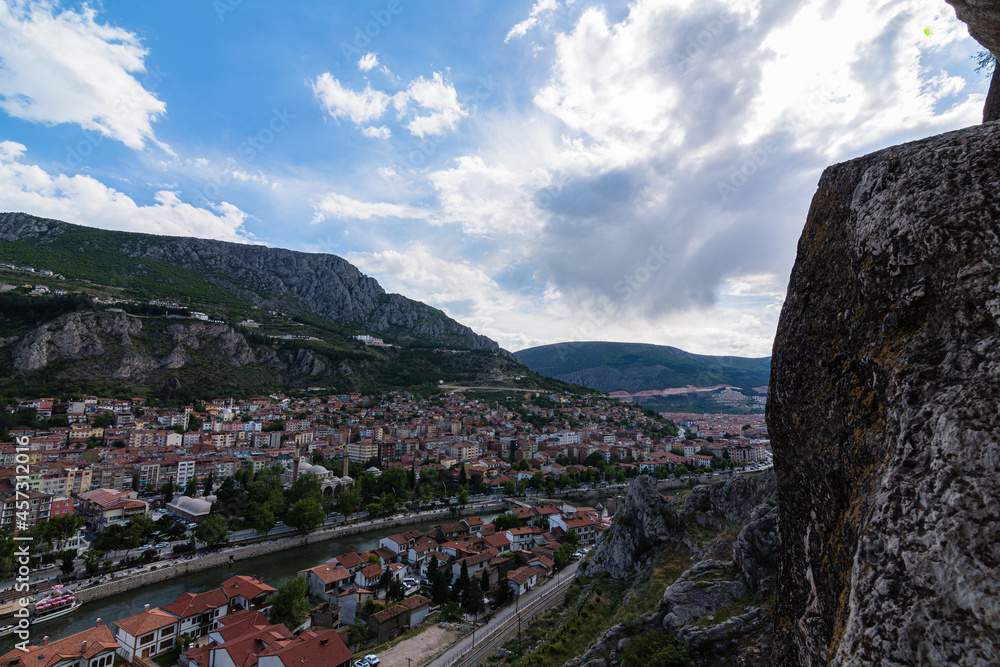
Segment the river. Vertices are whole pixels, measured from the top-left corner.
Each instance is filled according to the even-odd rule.
[[[325,562],[329,559],[352,550],[362,551],[376,548],[383,531],[375,530],[289,549],[237,562],[233,564],[183,575],[176,578],[84,604],[80,609],[66,616],[33,627],[29,643],[33,645],[40,644],[43,636],[49,636],[52,640],[67,636],[93,626],[99,617],[105,625],[140,612],[147,603],[152,608],[172,603],[185,592],[199,593],[218,587],[226,580],[235,575],[253,575],[276,587],[302,570]],[[431,522],[413,524],[398,530],[414,530],[429,531],[442,521],[438,519]],[[13,647],[17,637],[0,638],[0,655]],[[485,522],[491,521],[498,515],[494,513],[481,515]]]

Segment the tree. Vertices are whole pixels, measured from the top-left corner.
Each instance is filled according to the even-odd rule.
[[[386,596],[386,601],[402,601],[405,597],[406,589],[402,582],[393,579],[388,588]]]
[[[190,497],[195,497],[197,493],[197,482],[196,478],[192,477],[188,482],[185,488],[183,495]]]
[[[88,550],[83,555],[83,559],[88,575],[93,576],[99,569],[105,558],[105,552],[98,550]]]
[[[166,481],[160,488],[160,492],[163,497],[164,503],[168,503],[172,502],[174,493],[174,484],[170,481]]]
[[[228,539],[228,526],[224,518],[218,514],[211,514],[194,529],[193,535],[197,540],[206,544],[210,547],[218,546],[225,543]]]
[[[457,500],[459,505],[465,505],[469,503],[470,499],[470,494],[468,486],[463,486],[459,487],[457,494]]]
[[[355,510],[361,503],[361,495],[353,489],[348,489],[339,494],[338,500],[340,512],[347,518],[351,516]]]
[[[675,468],[674,472],[676,477],[681,477],[689,472],[688,468],[683,464],[678,464]]]
[[[446,621],[455,622],[463,620],[464,613],[461,605],[453,601],[452,602],[448,602],[442,607],[441,614],[441,618]]]
[[[521,519],[517,517],[517,515],[511,512],[498,516],[494,521],[494,523],[498,532],[502,532],[512,528],[522,527],[523,523]]]
[[[388,592],[390,585],[394,579],[391,572],[388,570],[384,570],[381,575],[376,584],[376,593],[379,591],[384,591]]]
[[[475,617],[485,611],[485,604],[483,598],[483,594],[478,580],[472,579],[468,586],[464,590],[462,598],[462,607],[466,613]]]
[[[287,494],[288,502],[293,505],[298,501],[307,498],[321,498],[321,483],[319,477],[310,473],[306,473],[299,476],[295,483],[290,488]]]
[[[574,550],[578,547],[580,538],[575,529],[571,528],[568,532],[566,538],[566,543],[571,545]]]
[[[450,584],[450,574],[446,571],[439,572],[431,587],[431,597],[435,605],[440,605],[445,603],[449,600]]]
[[[288,580],[279,586],[271,598],[271,608],[269,614],[269,619],[272,623],[283,624],[292,632],[301,624],[303,618],[310,608],[308,600],[308,584],[305,576],[300,575]]]
[[[575,552],[574,547],[567,542],[562,544],[560,548],[554,556],[555,569],[560,570],[566,567],[570,564],[572,554]]]
[[[68,575],[74,571],[76,554],[75,550],[67,550],[62,553],[62,561],[60,569],[64,575]]]
[[[505,580],[501,580],[497,586],[493,590],[493,597],[494,607],[499,607],[509,602],[513,597],[513,591],[509,584]]]
[[[275,517],[272,511],[268,508],[255,505],[252,509],[252,513],[254,516],[254,528],[258,535],[267,535],[271,529],[273,529],[276,523]]]
[[[408,484],[408,474],[404,468],[397,466],[392,466],[386,468],[377,479],[375,484],[377,495],[384,496],[387,494],[397,498],[405,498]]]
[[[306,497],[294,503],[286,514],[285,521],[294,528],[308,532],[312,532],[322,523],[325,518],[321,503],[316,497]]]

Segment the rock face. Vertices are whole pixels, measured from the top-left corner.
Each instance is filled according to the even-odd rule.
[[[750,589],[760,598],[767,598],[773,590],[780,546],[778,534],[778,510],[774,504],[768,503],[760,506],[752,512],[752,521],[741,530],[733,547],[734,562]]]
[[[700,511],[735,522],[745,523],[751,520],[751,513],[757,506],[774,496],[776,492],[776,484],[773,472],[769,470],[762,473],[750,475],[733,475],[723,483],[697,486],[689,493],[680,511],[681,518],[685,519],[695,512]]]
[[[1000,53],[1000,7],[994,2],[987,0],[948,0],[949,4],[953,5],[956,11],[956,16],[967,24],[971,36],[981,43],[988,50],[995,55]],[[983,119],[984,123],[1000,119],[1000,75],[995,68],[984,107]]]
[[[1000,202],[1000,123],[991,123],[895,147],[828,168],[822,176],[801,239],[774,346],[767,418],[774,452],[781,520],[774,664],[825,665],[920,664],[1000,664],[1000,443]]]
[[[663,628],[686,626],[750,593],[744,582],[738,576],[732,561],[722,562],[708,559],[700,562],[685,572],[665,590],[658,611],[663,614]]]
[[[144,319],[120,312],[89,312],[65,314],[38,327],[22,337],[2,341],[10,346],[13,369],[16,373],[41,372],[53,364],[61,364],[66,377],[122,380],[131,383],[157,385],[167,382],[180,389],[181,383],[170,371],[187,368],[193,378],[218,375],[217,364],[224,364],[228,370],[247,368],[264,384],[272,380],[293,386],[307,378],[351,372],[348,366],[330,370],[324,360],[309,350],[283,350],[251,345],[244,336],[225,324],[187,320],[169,325],[158,331],[143,324]]]
[[[397,294],[387,294],[377,281],[365,275],[346,260],[331,254],[297,252],[283,249],[202,239],[105,232],[97,229],[86,229],[93,241],[129,258],[157,260],[201,273],[208,281],[225,289],[251,305],[304,314],[318,314],[340,323],[361,325],[370,333],[388,333],[402,339],[420,339],[454,347],[502,352],[496,342],[453,320],[437,309]],[[0,241],[30,243],[36,245],[57,245],[61,235],[86,228],[59,221],[42,219],[22,213],[0,213]],[[513,361],[515,356],[504,352]]]
[[[602,534],[588,566],[589,571],[608,572],[615,580],[632,576],[641,562],[652,553],[652,548],[676,532],[679,526],[679,520],[675,512],[657,491],[655,482],[649,475],[639,475],[629,485],[625,501],[612,526]]]

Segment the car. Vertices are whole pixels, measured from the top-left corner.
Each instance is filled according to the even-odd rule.
[[[364,658],[368,663],[371,667],[375,667],[380,664],[380,659],[374,654],[367,654]]]
[[[371,667],[371,666],[366,659],[363,658],[358,660],[353,663],[353,667]]]
[[[170,547],[170,543],[166,542],[161,542],[154,545],[157,549]]]
[[[412,577],[408,577],[403,579],[403,584],[408,587],[418,586],[418,581]]]

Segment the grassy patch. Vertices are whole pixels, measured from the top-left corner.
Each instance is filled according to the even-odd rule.
[[[616,612],[610,626],[615,623],[635,621],[653,610],[659,602],[666,588],[690,567],[690,554],[686,549],[673,545],[668,545],[656,553],[652,571],[648,577],[644,577],[629,593]]]
[[[707,627],[720,624],[732,618],[745,613],[748,607],[753,605],[756,601],[752,596],[743,596],[724,606],[714,612],[695,621],[692,625],[703,627]]]

